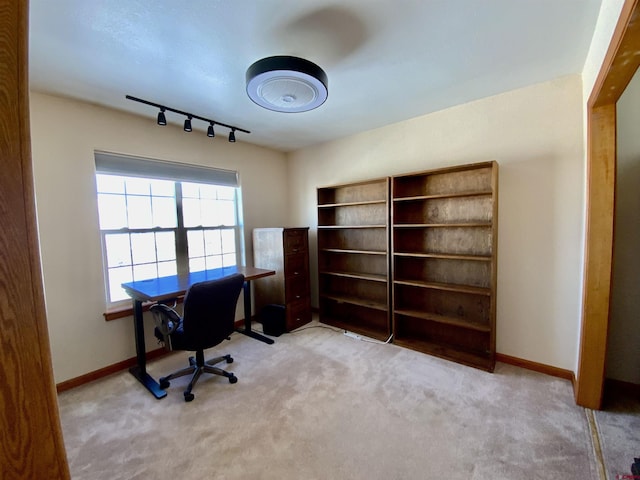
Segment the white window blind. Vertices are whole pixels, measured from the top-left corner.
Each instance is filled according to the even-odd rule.
[[[239,187],[238,172],[230,170],[157,160],[115,154],[96,151],[95,155],[96,173],[123,175],[148,178],[211,184],[235,187]]]

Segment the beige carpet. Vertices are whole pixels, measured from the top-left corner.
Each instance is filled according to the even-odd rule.
[[[584,409],[575,406],[570,382],[503,364],[492,375],[396,346],[358,341],[326,328],[309,328],[277,338],[275,344],[270,346],[238,334],[208,354],[231,353],[236,362],[225,367],[240,378],[234,386],[222,377],[204,377],[196,384],[194,402],[184,403],[182,392],[188,377],[174,380],[165,399],[155,400],[127,371],[59,395],[64,436],[73,479],[387,479],[537,479],[582,480],[599,478]],[[179,353],[151,363],[149,370],[156,378],[185,365],[187,354]]]

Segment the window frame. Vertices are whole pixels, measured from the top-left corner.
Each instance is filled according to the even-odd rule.
[[[98,174],[143,178],[150,180],[169,180],[173,182],[177,224],[173,227],[132,228],[104,229],[99,225],[104,283],[104,296],[106,308],[105,318],[108,320],[130,315],[131,303],[130,299],[111,300],[111,292],[110,271],[107,254],[107,236],[111,234],[125,234],[167,232],[173,232],[175,241],[176,265],[177,274],[189,273],[190,261],[187,236],[189,231],[220,231],[229,230],[234,231],[235,264],[241,266],[244,256],[242,201],[237,172],[213,168],[131,157],[120,156],[96,151],[96,169],[94,177],[96,181],[96,199],[100,194],[97,183]],[[234,225],[213,225],[184,227],[182,182],[233,188]],[[220,252],[222,262],[226,253]],[[131,269],[135,265],[132,258]],[[156,171],[150,168],[157,165]],[[159,263],[156,257],[155,265]]]

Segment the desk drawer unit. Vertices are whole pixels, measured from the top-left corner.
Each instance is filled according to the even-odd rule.
[[[287,304],[286,311],[286,326],[288,332],[310,322],[312,318],[311,317],[310,298],[308,295],[307,297]]]
[[[287,302],[299,300],[310,295],[310,287],[309,264],[308,253],[306,252],[285,256],[285,301]]]
[[[283,236],[284,250],[287,255],[302,253],[307,253],[308,257],[308,228],[303,229],[284,229]]]
[[[264,306],[271,304],[285,305],[285,331],[290,331],[311,321],[310,281],[309,272],[308,227],[303,228],[263,228],[253,229],[254,266],[261,268],[268,268],[276,271],[276,275],[254,283],[255,311],[259,312]]]
[[[299,300],[310,296],[310,290],[308,268],[303,271],[300,271],[294,274],[288,275],[285,278],[285,303]]]

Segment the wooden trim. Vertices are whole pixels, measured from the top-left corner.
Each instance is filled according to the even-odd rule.
[[[575,395],[577,404],[593,409],[600,409],[605,363],[611,280],[613,245],[616,143],[616,110],[615,103],[592,109],[588,119],[589,144],[587,182],[587,208],[585,258],[585,271],[583,283],[583,297],[581,343],[581,351],[578,367],[578,380]]]
[[[626,0],[623,6],[614,32],[600,71],[589,98],[588,105],[593,108],[616,103],[626,88],[636,72],[640,61],[634,58],[640,49],[640,10],[638,6],[639,0]]]
[[[640,58],[635,54],[640,48],[640,29],[638,0],[626,0],[624,4],[608,50],[588,101],[587,110],[587,205],[583,289],[581,337],[577,379],[575,385],[576,404],[593,409],[601,409],[608,324],[612,266],[614,217],[616,148],[616,103],[640,64]]]
[[[573,382],[575,379],[574,374],[571,370],[567,370],[519,358],[499,353],[496,353],[496,361],[523,368],[529,370],[564,379]]]
[[[2,304],[2,347],[0,351],[0,402],[0,431],[4,432],[0,458],[3,478],[42,478],[68,480],[70,476],[62,434],[54,382],[41,272],[33,184],[30,132],[28,76],[28,0],[0,0],[0,105],[0,156],[4,170],[0,178],[0,207],[2,226],[0,230],[0,292]]]
[[[133,317],[133,308],[130,304],[126,306],[122,306],[110,308],[103,314],[105,321],[110,321],[122,318]],[[142,304],[143,312],[149,311],[149,308],[156,302],[148,302]],[[176,299],[176,304],[182,304],[185,296],[181,296]]]
[[[110,321],[122,318],[133,317],[133,306],[121,306],[119,307],[113,307],[108,309],[103,314],[105,321]],[[151,302],[142,304],[143,312],[148,311],[153,302]]]
[[[67,380],[56,385],[57,394],[85,384],[121,371],[135,365],[137,361],[137,357],[132,357],[125,360],[77,377]],[[163,348],[160,348],[146,353],[146,357],[148,361],[166,356],[174,352],[167,351]]]
[[[57,392],[60,393],[102,378],[121,371],[135,365],[136,361],[136,357],[131,358],[68,380],[60,383],[56,385]],[[575,382],[575,377],[572,371],[559,368],[503,354],[496,353],[496,361],[527,369],[533,371]],[[164,357],[173,353],[162,348],[147,352],[146,357],[148,361]],[[236,322],[236,326],[241,326],[243,321],[241,320]]]

